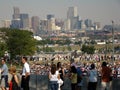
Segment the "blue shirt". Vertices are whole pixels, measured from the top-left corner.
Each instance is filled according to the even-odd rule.
[[[3,64],[2,68],[1,68],[3,72],[2,71],[1,75],[8,75],[8,68],[6,64]]]

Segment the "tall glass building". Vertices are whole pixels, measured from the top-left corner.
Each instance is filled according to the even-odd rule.
[[[70,21],[70,30],[73,30],[78,29],[79,16],[78,15],[77,7],[69,7],[68,10],[67,15],[67,19],[71,20]]]

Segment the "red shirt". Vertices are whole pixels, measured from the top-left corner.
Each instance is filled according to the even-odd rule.
[[[105,82],[109,82],[110,80],[109,79],[111,75],[111,71],[112,71],[109,67],[105,66],[103,66],[102,69],[102,81]]]

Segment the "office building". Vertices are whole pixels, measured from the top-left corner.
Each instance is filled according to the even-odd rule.
[[[86,24],[85,26],[84,20],[81,20],[81,30],[85,30],[86,28]]]
[[[70,19],[66,19],[64,22],[64,30],[70,30]]]
[[[68,10],[67,15],[67,19],[71,20],[70,21],[70,30],[73,30],[78,29],[78,24],[79,18],[78,14],[77,7],[69,7]]]
[[[94,26],[95,30],[100,30],[101,28],[101,23],[99,22],[94,22]]]
[[[11,22],[11,26],[9,27],[14,28],[20,29],[21,25],[21,20],[19,19],[13,19]]]
[[[94,26],[92,24],[92,20],[88,19],[86,19],[85,22],[86,27],[88,28]]]
[[[55,18],[53,14],[48,14],[47,17],[47,30],[50,31],[55,30]]]
[[[50,14],[48,15],[47,16],[47,20],[51,20],[49,19],[54,18],[54,15]]]
[[[18,7],[13,7],[14,12],[13,17],[13,19],[17,19],[20,18],[20,11]]]
[[[40,24],[39,17],[37,16],[33,16],[31,19],[31,25],[34,33],[38,33]]]
[[[11,22],[11,20],[2,20],[1,24],[2,22],[2,27],[6,28],[10,28]]]
[[[27,14],[20,14],[20,18],[21,24],[20,23],[21,27],[20,25],[21,29],[28,29],[29,27],[29,15]]]
[[[50,20],[46,20],[48,21],[47,26],[47,30],[50,31],[55,30],[55,25],[56,27],[55,22],[55,18],[51,18]]]
[[[47,20],[40,20],[40,30],[45,30],[46,31],[47,30],[47,26],[48,22]]]
[[[72,19],[73,17],[77,17],[78,15],[77,7],[70,7],[68,8],[67,17],[68,19]]]

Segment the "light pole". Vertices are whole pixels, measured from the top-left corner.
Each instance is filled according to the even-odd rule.
[[[114,61],[114,21],[112,21],[112,64]]]
[[[104,50],[105,56],[105,61],[107,58],[107,35],[106,35],[108,31],[104,30],[104,35],[105,47],[105,52]]]

